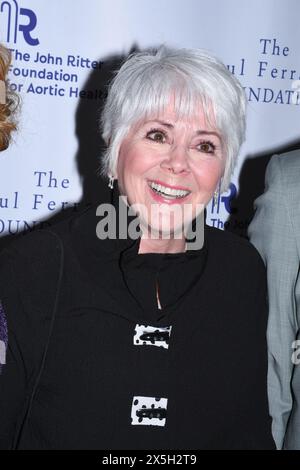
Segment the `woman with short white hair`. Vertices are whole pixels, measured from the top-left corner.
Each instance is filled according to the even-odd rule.
[[[220,189],[224,191],[228,186],[245,133],[245,115],[246,101],[242,87],[219,60],[202,50],[162,47],[131,54],[118,71],[109,86],[107,99],[102,115],[102,131],[107,147],[102,164],[102,174],[108,177],[111,194],[109,200],[49,229],[27,235],[9,248],[1,257],[0,295],[7,318],[9,349],[0,390],[0,445],[5,448],[32,449],[273,449],[266,388],[267,359],[265,335],[267,316],[265,274],[263,263],[254,247],[244,240],[203,224],[204,208]]]

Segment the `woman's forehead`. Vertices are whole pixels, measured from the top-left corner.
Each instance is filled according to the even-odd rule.
[[[207,129],[216,130],[216,126],[214,114],[212,109],[204,111],[203,106],[199,105],[198,107],[195,107],[193,111],[189,113],[179,113],[175,108],[174,104],[170,103],[168,106],[155,112],[148,113],[144,115],[141,119],[137,121],[136,126],[139,127],[152,123],[156,122],[167,127],[171,129],[176,128],[183,126],[198,127]]]

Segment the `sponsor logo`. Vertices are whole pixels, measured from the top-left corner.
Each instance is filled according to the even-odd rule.
[[[22,33],[25,42],[31,46],[37,46],[39,43],[39,39],[33,36],[33,31],[37,24],[37,17],[35,13],[31,10],[27,8],[20,8],[16,0],[8,0],[0,2],[0,20],[1,30],[5,25],[6,31],[6,43],[15,43],[16,45],[19,33]]]
[[[229,194],[225,195],[221,195],[219,192],[217,200],[213,199],[212,200],[211,209],[211,213],[212,215],[220,213],[222,205],[223,204],[226,211],[230,214],[232,213],[231,205],[231,201],[235,198],[237,194],[237,190],[236,186],[232,183],[230,183],[229,190]]]

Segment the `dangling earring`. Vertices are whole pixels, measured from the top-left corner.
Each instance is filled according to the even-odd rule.
[[[213,200],[214,202],[214,206],[217,206],[219,203],[220,195],[220,191],[222,184],[222,178],[221,178],[218,184],[217,188],[214,192],[214,196]]]
[[[111,190],[112,188],[113,190],[114,178],[111,174],[109,177],[109,181],[108,186]]]
[[[214,193],[214,206],[217,206],[218,205],[219,197],[219,192],[217,189]]]

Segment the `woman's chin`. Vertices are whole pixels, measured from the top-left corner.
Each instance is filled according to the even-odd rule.
[[[168,226],[160,224],[150,224],[152,225],[147,225],[147,227],[142,227],[142,231],[144,235],[144,238],[153,239],[180,239],[184,238],[184,231],[182,225],[175,225]]]

